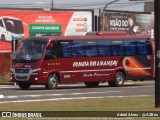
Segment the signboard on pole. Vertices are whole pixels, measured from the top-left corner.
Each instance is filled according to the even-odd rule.
[[[105,12],[102,22],[103,20],[103,23],[101,22],[102,27],[103,25],[104,31],[125,31],[129,34],[136,34],[134,33],[143,34],[147,34],[154,38],[154,15],[147,13],[130,12],[120,11],[105,11]]]

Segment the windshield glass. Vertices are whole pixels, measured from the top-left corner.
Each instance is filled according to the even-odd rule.
[[[6,29],[10,32],[17,34],[23,34],[24,33],[23,26],[22,22],[19,20],[13,19],[5,18],[3,19],[6,26]]]
[[[30,61],[36,61],[41,59],[43,55],[44,51],[46,47],[47,41],[39,40],[25,40],[21,42],[19,46],[14,55],[13,60],[20,61],[24,61],[22,62],[27,61],[29,62]]]

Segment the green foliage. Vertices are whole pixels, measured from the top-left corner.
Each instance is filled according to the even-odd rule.
[[[118,97],[114,97],[112,98],[107,98],[89,99],[84,99],[66,100],[51,101],[35,102],[28,102],[18,103],[20,102],[14,103],[5,103],[1,104],[0,111],[41,111],[160,111],[160,108],[156,109],[154,105],[154,97],[124,97],[120,98]]]
[[[1,103],[0,106],[0,111],[21,111],[19,112],[32,111],[56,111],[60,112],[61,111],[86,111],[84,112],[91,111],[95,111],[97,113],[96,111],[118,111],[123,113],[123,111],[131,111],[132,114],[132,111],[160,111],[160,108],[155,108],[154,103],[154,97],[150,96],[148,97],[118,97],[91,99],[85,99],[65,100],[50,101],[36,102],[29,102]],[[83,120],[126,120],[159,120],[159,117],[134,117],[113,117],[109,118],[98,117],[97,115],[97,119],[92,117],[86,117],[88,118],[82,117],[73,117],[73,120]],[[45,120],[67,120],[72,120],[72,118],[66,117],[68,118],[62,117],[56,117],[54,118],[50,117],[48,118],[44,118],[44,119]],[[11,119],[12,120],[28,120],[30,119],[24,118],[11,118]],[[2,120],[7,120],[6,119],[4,119],[2,117]],[[43,119],[37,119],[38,120],[43,120]],[[34,119],[36,120],[34,117],[32,120]],[[9,119],[7,119],[8,120],[11,120]]]
[[[10,78],[10,75],[8,74],[4,75],[0,75],[0,82],[9,82]]]

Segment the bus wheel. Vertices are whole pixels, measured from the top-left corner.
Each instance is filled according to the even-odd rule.
[[[27,83],[18,83],[19,87],[24,90],[26,90],[30,88],[31,84]]]
[[[125,79],[124,74],[121,72],[116,72],[114,80],[114,85],[115,87],[119,87],[123,86]]]
[[[100,82],[85,82],[84,84],[88,87],[90,88],[95,87],[97,87],[98,86]]]
[[[56,89],[58,84],[58,78],[56,74],[52,74],[48,77],[48,81],[45,85],[46,89]]]
[[[108,81],[108,83],[110,87],[114,87],[115,85],[114,81]]]
[[[1,37],[2,42],[3,41],[5,41],[5,36],[3,34]]]

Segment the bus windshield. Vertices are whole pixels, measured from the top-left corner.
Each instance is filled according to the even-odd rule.
[[[7,31],[17,34],[23,34],[24,32],[23,25],[21,21],[19,20],[9,18],[5,18],[3,19],[6,26]]]
[[[19,61],[24,62],[26,62],[24,61],[28,62],[40,60],[42,58],[44,51],[46,47],[47,41],[43,41],[31,40],[25,41],[25,40],[21,42],[19,46],[14,55],[13,60],[16,61],[21,62]]]

